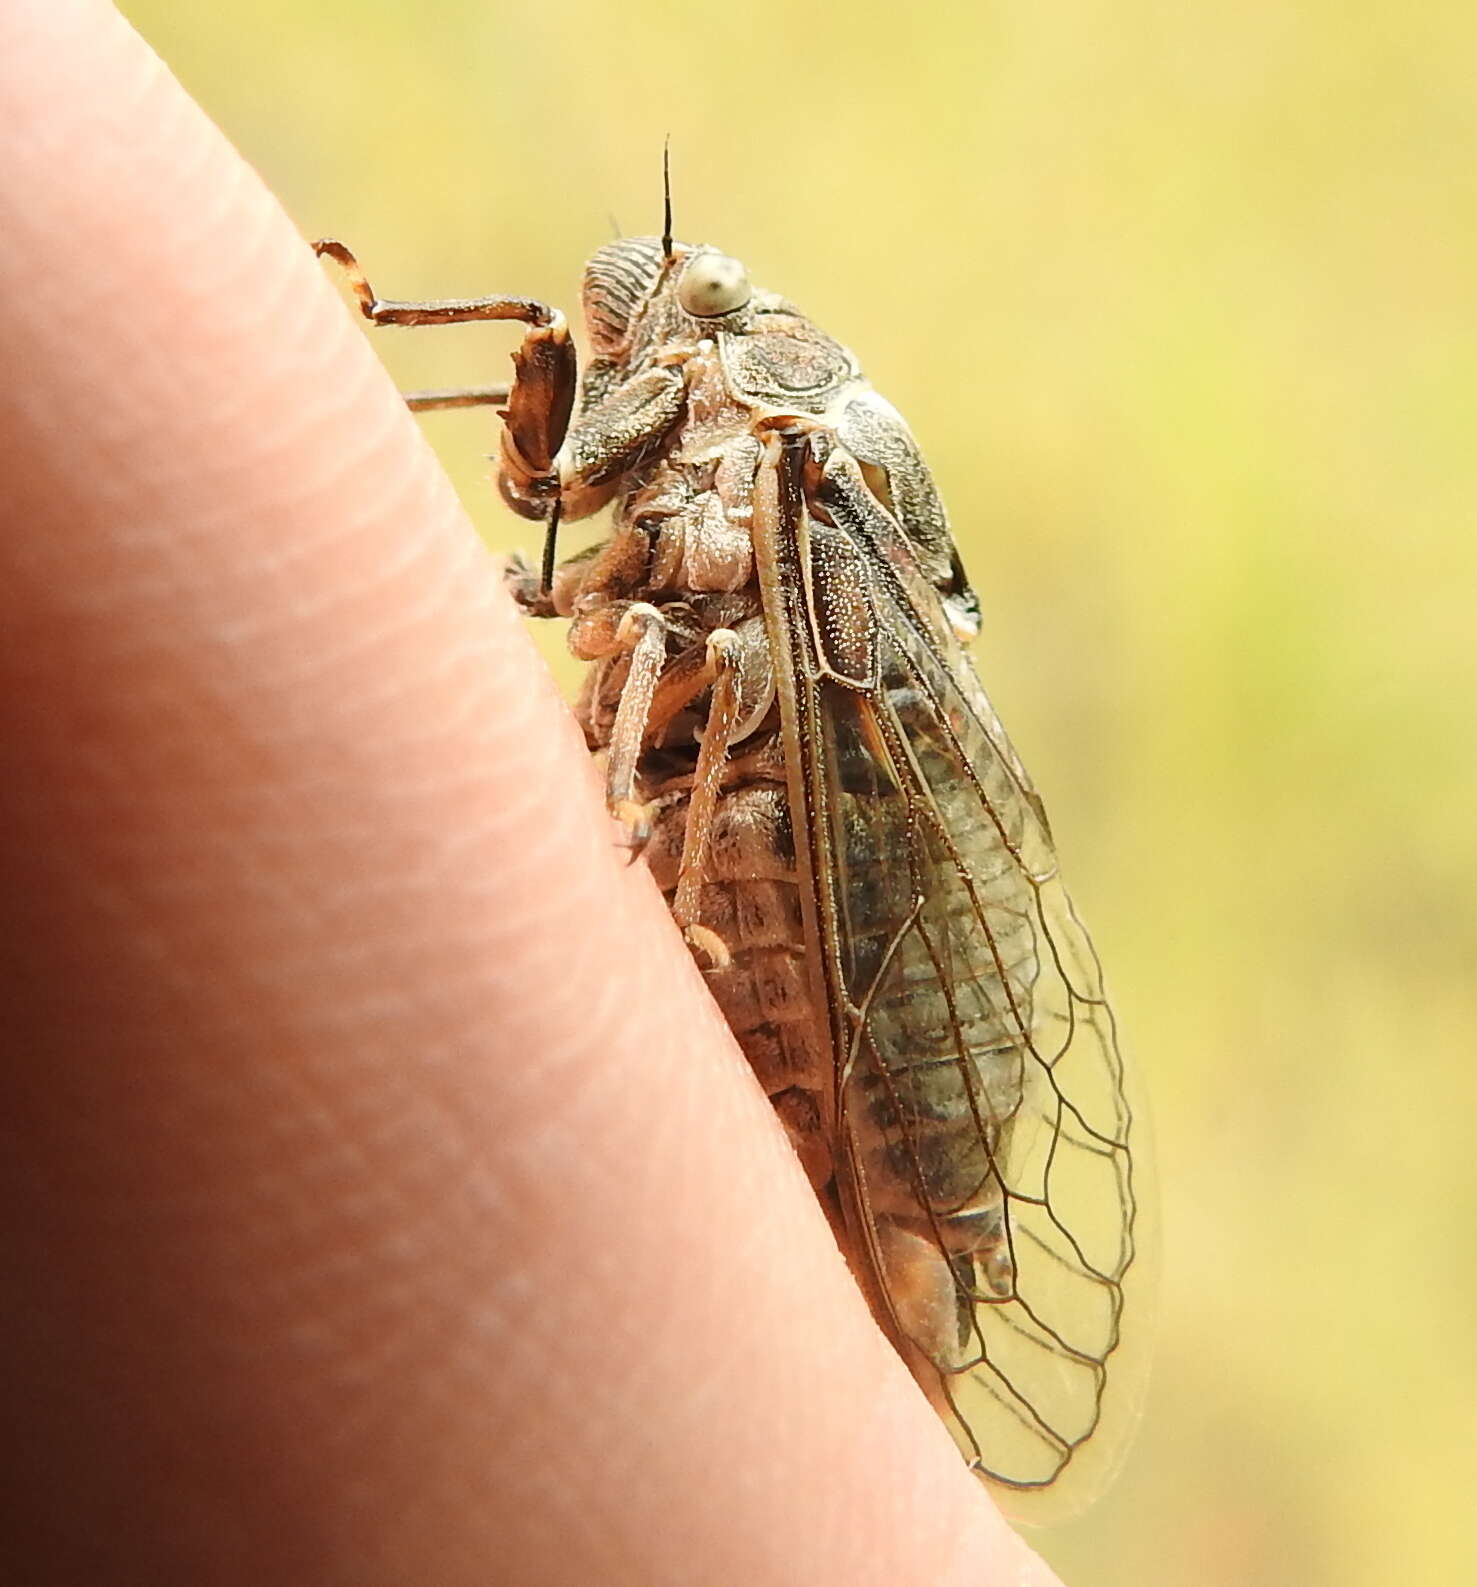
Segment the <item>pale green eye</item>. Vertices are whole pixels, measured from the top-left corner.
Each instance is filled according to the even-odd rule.
[[[677,296],[682,309],[694,317],[709,318],[725,315],[743,307],[750,300],[751,288],[744,266],[737,260],[718,253],[702,253],[693,258],[684,272],[678,285]]]

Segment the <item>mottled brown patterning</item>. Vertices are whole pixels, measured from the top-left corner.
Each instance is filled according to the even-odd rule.
[[[1075,1511],[1108,1479],[1136,1416],[1146,1341],[1144,1123],[1132,1100],[1094,952],[1061,887],[1046,815],[963,650],[979,619],[934,483],[902,418],[864,381],[855,358],[781,298],[752,287],[741,265],[711,248],[633,237],[599,249],[587,268],[583,302],[592,355],[580,383],[564,317],[534,300],[498,297],[416,305],[378,301],[342,244],[319,244],[347,269],[364,313],[382,325],[507,317],[527,325],[511,387],[412,398],[418,408],[491,400],[505,407],[499,489],[515,511],[549,525],[544,572],[516,564],[509,582],[528,613],[569,618],[572,651],[591,664],[577,710],[592,749],[605,758],[610,806],[650,866],[757,1076],[774,1102],[879,1319],[971,1462],[1028,1519]],[[611,504],[610,535],[552,570],[555,528]]]

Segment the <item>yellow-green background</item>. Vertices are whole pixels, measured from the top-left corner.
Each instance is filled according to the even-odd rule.
[[[575,306],[582,259],[612,232],[658,229],[660,141],[671,132],[679,235],[722,244],[857,351],[875,382],[915,423],[986,608],[981,668],[1050,805],[1078,902],[1093,923],[1124,1023],[1155,1100],[1166,1230],[1159,1365],[1141,1437],[1120,1483],[1091,1516],[1040,1545],[1075,1587],[1373,1587],[1477,1580],[1477,1082],[1477,712],[1477,307],[1477,9],[1470,0],[1238,0],[1030,0],[969,6],[829,0],[736,7],[577,0],[259,0],[216,6],[133,0],[124,8],[282,197],[304,232],[350,238],[384,292],[409,296],[509,290]],[[500,379],[510,334],[478,329],[380,338],[402,386]],[[484,487],[493,421],[473,412],[425,421],[479,523],[500,547],[528,539]]]

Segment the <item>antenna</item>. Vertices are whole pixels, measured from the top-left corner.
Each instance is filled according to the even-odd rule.
[[[672,256],[673,243],[672,228],[672,207],[670,169],[670,132],[664,137],[663,160],[664,217],[662,240],[664,258],[670,262]]]

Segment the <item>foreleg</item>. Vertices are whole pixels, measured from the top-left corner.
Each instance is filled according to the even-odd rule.
[[[535,299],[505,295],[426,301],[385,300],[377,297],[352,251],[336,239],[323,239],[314,244],[314,252],[341,265],[363,316],[376,326],[420,326],[487,321],[516,321],[529,327],[513,357],[515,373],[512,385],[415,394],[406,400],[418,410],[475,405],[480,402],[504,402],[501,478],[508,482],[504,493],[517,495],[524,516],[557,520],[559,477],[555,461],[569,428],[578,382],[577,360],[563,313]]]

